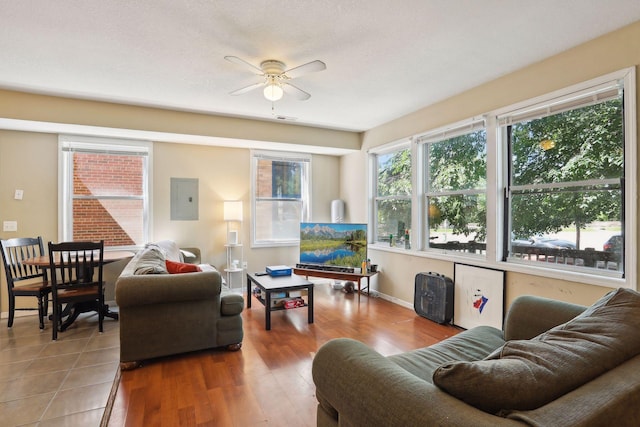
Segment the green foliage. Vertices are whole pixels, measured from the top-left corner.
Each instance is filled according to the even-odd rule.
[[[387,198],[378,202],[377,207],[377,221],[378,225],[377,234],[381,237],[395,234],[404,233],[405,228],[411,229],[411,207],[410,198],[412,193],[411,176],[411,150],[409,148],[378,156],[378,170],[377,196]]]
[[[473,234],[473,240],[483,241],[486,236],[486,200],[483,193],[486,187],[486,132],[482,130],[428,144],[427,160],[429,177],[428,182],[428,189],[429,193],[447,191],[480,190],[478,195],[458,194],[432,197],[428,199],[429,222],[430,229],[435,230],[446,222],[452,228],[454,233],[468,236]]]

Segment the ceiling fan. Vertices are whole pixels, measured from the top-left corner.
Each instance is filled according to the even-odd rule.
[[[264,87],[264,97],[272,102],[281,99],[284,93],[291,95],[299,100],[306,100],[310,98],[310,94],[290,83],[290,81],[305,74],[325,70],[327,65],[319,60],[312,61],[302,65],[288,69],[283,62],[276,60],[266,60],[260,63],[259,67],[235,56],[225,56],[225,59],[233,63],[248,67],[253,71],[258,71],[263,81],[230,92],[231,95],[241,95],[256,89],[260,87]]]

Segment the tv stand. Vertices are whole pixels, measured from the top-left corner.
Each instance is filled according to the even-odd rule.
[[[376,272],[371,272],[362,274],[360,273],[354,273],[315,269],[305,268],[294,268],[294,274],[304,276],[308,279],[309,276],[327,278],[337,280],[352,281],[357,282],[358,292],[359,296],[366,288],[366,294],[370,295],[370,278],[378,273]],[[367,282],[365,288],[361,288],[361,279],[366,278]]]

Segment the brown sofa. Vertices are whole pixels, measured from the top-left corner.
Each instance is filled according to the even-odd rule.
[[[120,336],[120,360],[122,369],[132,369],[147,359],[210,348],[225,347],[234,351],[241,347],[243,332],[241,313],[244,307],[244,296],[228,291],[218,271],[205,271],[176,274],[161,271],[162,261],[155,259],[157,266],[149,267],[149,252],[158,253],[149,246],[136,254],[123,270],[116,282],[115,297],[119,310]],[[185,253],[192,257],[191,262],[199,262],[199,249],[190,248],[179,254],[174,250],[162,250],[163,256],[182,262]],[[143,263],[147,272],[141,274]]]
[[[317,426],[524,426],[635,426],[640,424],[640,293],[626,289],[611,292],[589,308],[533,296],[523,296],[514,301],[505,319],[504,330],[483,326],[468,330],[432,346],[396,355],[385,357],[362,343],[346,338],[331,340],[321,347],[314,358],[312,371],[318,401]]]

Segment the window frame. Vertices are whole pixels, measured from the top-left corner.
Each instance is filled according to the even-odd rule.
[[[538,275],[565,280],[579,281],[584,283],[610,287],[626,287],[637,289],[635,281],[637,274],[637,258],[631,255],[637,250],[637,205],[637,195],[634,188],[637,181],[637,122],[635,72],[635,68],[631,67],[589,80],[494,111],[496,138],[502,172],[499,185],[501,202],[498,212],[501,219],[496,238],[497,245],[496,252],[498,265],[506,270]],[[623,196],[624,258],[624,277],[605,269],[565,268],[553,268],[547,265],[541,266],[516,262],[512,259],[508,259],[506,233],[499,231],[508,229],[509,222],[507,218],[509,179],[509,142],[506,137],[507,117],[526,118],[536,117],[541,108],[547,104],[552,111],[566,111],[577,106],[571,107],[573,102],[590,92],[597,92],[616,83],[620,84],[627,95],[623,96],[624,167],[624,181],[634,185],[624,185]],[[500,130],[503,125],[506,131]]]
[[[378,233],[378,203],[382,201],[391,200],[408,200],[411,205],[411,242],[412,248],[419,243],[416,239],[414,230],[415,218],[415,196],[416,176],[415,172],[416,160],[415,145],[412,139],[402,139],[370,150],[368,155],[369,159],[369,166],[371,171],[370,178],[370,196],[369,241],[374,243],[373,244],[386,246],[391,248],[389,240],[382,240]],[[395,153],[406,149],[410,150],[412,176],[411,178],[412,194],[408,196],[402,195],[396,195],[378,196],[378,160],[379,156]],[[407,250],[398,246],[393,246],[393,248]]]
[[[70,152],[77,151],[101,154],[136,153],[146,157],[143,180],[142,237],[143,241],[135,245],[107,246],[104,250],[136,250],[141,248],[149,241],[152,224],[152,186],[153,144],[149,141],[67,135],[59,135],[58,140],[58,219],[58,241],[73,241],[73,203],[74,199],[73,190],[73,161]],[[123,200],[140,199],[139,197],[119,196],[108,196],[104,198],[119,199]]]
[[[289,239],[267,239],[257,240],[256,233],[257,210],[256,203],[258,202],[257,191],[257,182],[258,174],[257,172],[258,160],[263,159],[268,159],[272,161],[294,162],[297,161],[306,165],[303,171],[301,190],[302,195],[300,199],[302,203],[300,222],[308,222],[310,218],[311,206],[312,155],[303,153],[272,151],[263,150],[251,150],[250,155],[250,167],[251,175],[250,190],[251,216],[251,248],[277,247],[294,246],[299,245],[300,237]],[[290,198],[286,200],[294,200]]]
[[[489,178],[489,155],[488,150],[489,142],[489,135],[486,117],[481,116],[468,119],[418,135],[415,139],[420,155],[421,162],[419,166],[421,173],[420,189],[421,211],[420,222],[424,245],[420,249],[425,252],[451,254],[457,257],[485,258],[487,251],[476,253],[430,247],[430,225],[428,219],[428,201],[430,197],[437,197],[458,195],[467,196],[473,196],[484,195],[487,206],[487,217],[484,221],[487,225],[487,235],[484,242],[489,240],[488,192]],[[485,130],[485,187],[459,190],[449,190],[433,191],[428,184],[430,174],[428,162],[428,149],[430,144],[440,143],[452,138],[475,132]]]

